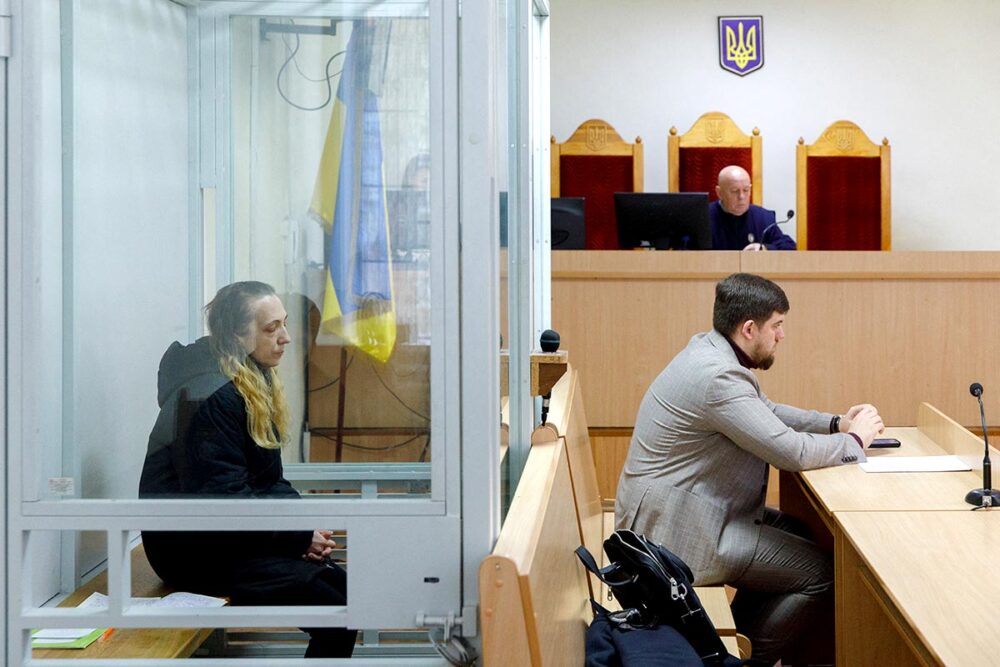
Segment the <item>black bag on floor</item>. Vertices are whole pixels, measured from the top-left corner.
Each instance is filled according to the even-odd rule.
[[[587,569],[605,583],[622,607],[622,612],[609,612],[592,600],[592,605],[606,613],[610,622],[624,629],[653,627],[662,624],[668,625],[679,631],[706,665],[721,665],[727,662],[739,664],[738,659],[730,656],[691,585],[692,574],[688,566],[678,557],[666,549],[627,529],[619,529],[604,541],[604,548],[611,564],[599,569],[591,553],[583,545],[575,551]]]

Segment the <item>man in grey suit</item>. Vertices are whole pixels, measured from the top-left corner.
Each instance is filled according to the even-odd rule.
[[[732,608],[738,629],[752,640],[754,657],[774,663],[826,605],[832,606],[832,565],[830,556],[809,539],[805,530],[790,518],[765,506],[769,463],[783,470],[796,471],[866,461],[864,450],[884,427],[875,407],[857,404],[841,416],[772,403],[761,391],[753,369],[766,370],[772,365],[776,348],[784,337],[783,322],[790,305],[779,285],[752,274],[733,274],[717,284],[712,331],[694,336],[688,344],[655,379],[642,400],[616,497],[616,527],[631,529],[668,548],[689,563],[697,585],[729,584],[739,589]]]

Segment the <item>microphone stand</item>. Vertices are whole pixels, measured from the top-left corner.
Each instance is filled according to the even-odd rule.
[[[786,223],[790,221],[794,216],[794,210],[788,210],[786,219],[781,221],[776,221],[765,227],[761,234],[761,240],[760,242],[762,246],[766,245],[766,238],[767,234],[770,230],[778,225]]]
[[[969,504],[974,505],[973,509],[987,508],[995,506],[1000,507],[1000,492],[991,489],[991,463],[989,453],[988,435],[982,396],[982,387],[978,382],[970,386],[970,393],[978,399],[980,410],[984,444],[983,475],[983,487],[979,489],[973,489],[966,495],[965,500]]]
[[[558,332],[548,329],[541,334],[540,345],[542,352],[551,353],[558,351],[561,340]],[[542,396],[540,422],[543,427],[546,424],[549,411],[551,396],[551,390]]]

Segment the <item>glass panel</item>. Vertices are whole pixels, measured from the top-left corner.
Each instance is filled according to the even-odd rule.
[[[501,323],[507,335],[505,339],[509,354],[508,375],[509,401],[504,414],[509,418],[507,435],[509,443],[504,467],[505,503],[512,497],[530,450],[530,438],[535,419],[533,402],[529,393],[530,378],[529,355],[534,345],[532,338],[533,300],[540,298],[533,288],[532,270],[531,215],[531,136],[528,107],[531,87],[527,75],[528,34],[521,28],[529,18],[530,3],[525,1],[513,2],[504,2],[502,14],[504,20],[503,45],[498,54],[499,69],[498,81],[503,81],[504,88],[496,97],[503,104],[498,113],[505,150],[497,171],[505,201],[505,233],[506,247],[501,247]]]
[[[501,517],[505,516],[512,492],[509,487],[510,473],[510,406],[509,357],[510,335],[509,328],[508,249],[510,217],[508,195],[509,130],[508,123],[509,88],[507,55],[508,51],[508,3],[504,0],[497,0],[497,48],[495,60],[497,69],[495,95],[497,146],[495,171],[498,185],[498,213],[500,240],[500,255],[498,263],[500,274],[499,299],[499,343],[501,350],[501,432],[500,436],[501,450]]]
[[[296,470],[294,483],[305,493],[335,491],[375,498],[429,494],[431,451],[430,363],[431,327],[431,249],[430,30],[426,4],[400,4],[407,17],[350,19],[240,16],[230,20],[228,34],[203,30],[198,48],[205,54],[229,46],[231,126],[231,160],[201,166],[202,191],[191,168],[200,152],[189,40],[194,13],[181,5],[153,0],[66,3],[61,54],[63,114],[63,217],[47,220],[51,252],[61,256],[63,298],[45,309],[56,353],[62,340],[62,378],[46,390],[63,404],[61,417],[39,426],[38,464],[28,486],[41,498],[131,498],[155,495],[258,495],[269,482],[280,483],[281,494],[293,494],[272,461],[295,464],[366,463],[364,468]],[[231,280],[265,282],[232,290],[213,309],[226,333],[208,341],[206,301]],[[199,411],[232,378],[233,410]],[[233,277],[204,276],[205,256],[217,247]],[[248,466],[228,481],[213,474],[230,465],[229,453]],[[211,226],[202,216],[215,192],[224,193]],[[203,96],[209,106],[226,85],[222,77]],[[229,418],[234,432],[225,435],[213,418]],[[230,185],[212,181],[230,172]],[[187,446],[199,427],[198,448]],[[244,448],[226,452],[225,442]]]
[[[430,462],[430,367],[431,323],[429,22],[426,17],[341,20],[324,18],[240,17],[232,19],[233,199],[236,279],[263,280],[275,286],[288,312],[290,344],[278,369],[288,399],[290,443],[283,453],[285,463],[370,462],[404,464],[407,470]],[[422,471],[407,488],[422,493],[428,490],[429,471]]]
[[[52,348],[42,363],[63,373],[56,396],[62,400],[62,414],[50,414],[42,440],[40,497],[135,498],[150,430],[157,418],[157,370],[161,358],[171,342],[192,340],[192,316],[199,305],[191,303],[200,277],[190,260],[196,239],[190,222],[193,199],[188,36],[189,11],[180,5],[152,0],[96,2],[61,4],[62,42],[63,177],[62,246],[54,245],[62,267],[61,285],[58,265],[44,267],[43,279],[50,289],[63,289],[60,307],[62,348]],[[82,541],[81,565],[84,569],[100,558],[103,548]],[[47,218],[41,223],[58,229],[60,220]]]

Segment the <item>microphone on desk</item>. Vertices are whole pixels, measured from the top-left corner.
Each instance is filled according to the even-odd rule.
[[[540,345],[542,352],[551,353],[557,352],[560,344],[560,335],[554,330],[548,329],[543,331],[540,337]],[[547,421],[551,397],[551,390],[542,396],[541,416],[541,425],[545,425]]]
[[[971,394],[978,399],[981,416],[981,420],[984,442],[983,477],[983,488],[971,490],[965,497],[966,502],[979,508],[984,507],[1000,506],[1000,492],[992,490],[991,475],[991,467],[987,428],[982,397],[983,389],[981,383],[976,382],[971,384],[969,389]]]
[[[766,238],[767,234],[770,230],[778,225],[784,224],[790,221],[794,216],[794,210],[789,209],[787,212],[787,217],[783,220],[774,222],[769,225],[762,231],[761,236],[761,242],[762,244],[766,243]]]

